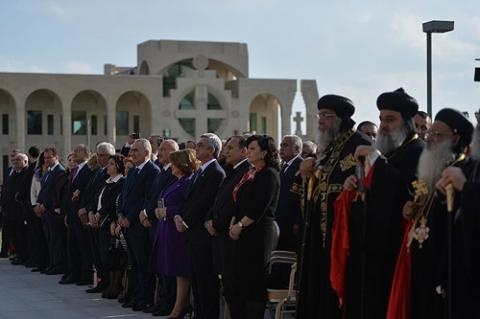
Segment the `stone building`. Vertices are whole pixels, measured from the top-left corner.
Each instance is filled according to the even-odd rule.
[[[157,134],[182,140],[195,139],[204,132],[213,132],[223,137],[250,131],[269,134],[276,138],[282,135],[291,133],[292,105],[297,89],[297,81],[293,79],[249,79],[248,53],[247,44],[239,43],[151,40],[138,44],[137,49],[137,65],[132,67],[120,67],[110,64],[104,65],[104,75],[52,74],[24,73],[0,73],[0,113],[2,117],[0,124],[0,152],[4,169],[8,164],[8,152],[14,148],[24,150],[33,144],[42,148],[52,144],[57,148],[62,157],[78,143],[86,143],[92,148],[99,141],[109,141],[120,149],[130,132],[139,132],[142,137]],[[315,104],[318,97],[315,81],[301,81],[301,89],[307,109],[307,137],[312,139],[315,129]]]

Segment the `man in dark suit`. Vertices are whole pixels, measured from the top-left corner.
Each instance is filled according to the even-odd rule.
[[[85,195],[88,182],[93,172],[88,168],[87,161],[89,157],[89,152],[87,148],[84,144],[78,144],[73,151],[73,159],[77,164],[70,174],[66,189],[65,202],[65,210],[67,223],[69,230],[67,248],[69,252],[68,256],[69,268],[70,272],[69,276],[61,280],[59,284],[66,284],[75,282],[79,285],[84,285],[90,283],[91,279],[91,269],[92,259],[88,245],[86,231],[79,217],[78,211],[82,200]]]
[[[5,168],[3,173],[2,196],[3,198],[8,182],[8,178],[14,173],[13,165],[16,156],[19,152],[19,149],[13,149],[10,154],[10,166],[7,168]],[[8,231],[8,226],[5,225],[4,221],[2,221],[2,242],[0,256],[3,257],[8,257],[9,253],[9,247],[10,247]],[[2,215],[5,213],[0,204],[0,211],[2,211]]]
[[[192,267],[192,283],[194,298],[194,308],[196,318],[217,318],[219,314],[219,287],[218,278],[213,265],[212,248],[211,238],[204,225],[218,190],[225,176],[225,172],[217,161],[222,145],[220,138],[211,132],[202,135],[196,146],[197,158],[203,163],[192,179],[192,182],[187,192],[184,205],[180,210],[181,214],[175,217],[176,226],[178,231],[186,233],[187,245]]]
[[[302,182],[301,177],[298,171],[300,164],[303,160],[301,155],[303,144],[301,138],[295,135],[285,135],[280,145],[280,156],[283,162],[280,173],[281,186],[280,190],[279,201],[275,214],[275,218],[280,227],[280,235],[277,250],[297,251],[299,243],[298,237],[301,214],[300,199],[302,190],[301,188]]]
[[[224,241],[229,235],[229,226],[235,209],[232,195],[233,190],[245,173],[249,170],[251,166],[248,162],[246,156],[247,150],[246,139],[242,136],[232,136],[227,141],[224,152],[226,167],[226,177],[221,186],[215,198],[214,204],[210,210],[206,226],[209,233],[212,237],[213,249],[213,253],[215,268],[217,273],[222,273],[222,260],[224,245]]]
[[[59,162],[57,153],[55,148],[49,147],[44,150],[44,158],[46,163],[49,167],[41,182],[41,190],[38,197],[37,204],[34,209],[37,214],[41,215],[45,223],[47,233],[50,262],[46,272],[48,275],[61,274],[65,271],[66,261],[65,235],[66,231],[64,223],[64,216],[61,211],[61,200],[68,179],[64,168]]]
[[[149,238],[149,242],[153,244],[156,228],[158,221],[155,215],[155,210],[158,206],[158,198],[163,189],[176,179],[171,170],[171,165],[169,161],[169,154],[179,150],[178,144],[172,139],[161,142],[158,148],[158,157],[155,164],[160,168],[160,173],[155,179],[152,186],[149,200],[145,208],[139,215],[140,223],[148,230]],[[144,310],[144,312],[151,313],[164,316],[170,314],[175,302],[176,294],[176,277],[159,276],[160,295],[158,304],[153,305],[152,307]],[[155,281],[155,275],[153,269],[149,276],[151,281]],[[152,254],[151,258],[156,258],[155,254]]]
[[[124,303],[123,307],[131,307],[135,310],[142,310],[151,307],[153,303],[153,295],[154,283],[149,281],[149,273],[148,264],[151,247],[149,246],[148,233],[147,229],[140,223],[139,214],[145,207],[150,197],[153,182],[160,171],[158,167],[150,160],[151,152],[151,145],[147,139],[138,139],[133,143],[130,153],[135,167],[130,170],[118,204],[118,218],[120,226],[126,231],[127,243],[132,254],[134,271],[137,273],[138,287],[135,298]]]
[[[2,201],[1,205],[4,210],[3,214],[4,224],[9,231],[9,241],[15,248],[16,255],[12,262],[13,265],[23,264],[28,258],[26,246],[26,230],[24,222],[25,221],[22,208],[24,207],[21,199],[25,197],[26,188],[24,187],[26,174],[28,169],[28,157],[22,153],[17,153],[12,162],[13,163],[12,172],[8,179],[8,183],[3,191]]]

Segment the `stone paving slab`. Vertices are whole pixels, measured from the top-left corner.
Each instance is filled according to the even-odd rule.
[[[73,319],[89,319],[93,318],[124,319],[155,318],[151,315],[122,308],[116,300],[108,300],[101,298],[99,294],[89,294],[85,293],[86,286],[66,285],[59,285],[60,276],[49,276],[37,273],[32,273],[30,269],[20,266],[12,266],[8,259],[0,259],[0,319]],[[167,317],[154,317],[158,319]]]

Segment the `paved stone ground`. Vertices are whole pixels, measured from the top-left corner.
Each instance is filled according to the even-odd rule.
[[[49,276],[32,272],[23,266],[12,266],[8,259],[0,259],[0,319],[60,319],[121,318],[155,318],[151,315],[122,308],[116,300],[108,300],[101,298],[99,294],[85,294],[85,286],[80,287],[75,285],[59,285],[60,276]],[[158,319],[167,317],[154,317]]]

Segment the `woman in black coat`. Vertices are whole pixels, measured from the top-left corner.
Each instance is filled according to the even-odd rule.
[[[279,173],[279,157],[273,138],[266,135],[253,135],[247,139],[248,152],[247,157],[252,167],[243,177],[235,187],[232,195],[235,203],[235,209],[234,216],[231,221],[229,233],[230,238],[225,244],[223,279],[226,299],[230,310],[232,319],[240,318],[263,319],[265,310],[267,269],[265,261],[265,251],[267,246],[265,242],[267,231],[272,225],[278,200],[280,184]]]
[[[95,264],[98,276],[101,280],[98,286],[86,292],[100,292],[106,289],[111,280],[108,267],[109,263],[108,259],[109,253],[109,248],[111,240],[111,224],[115,222],[116,216],[116,206],[117,199],[122,190],[125,180],[123,173],[124,171],[123,156],[119,155],[113,155],[109,157],[106,169],[108,177],[95,195],[95,216],[93,228],[95,233],[92,235],[96,237],[96,242],[93,248]]]

